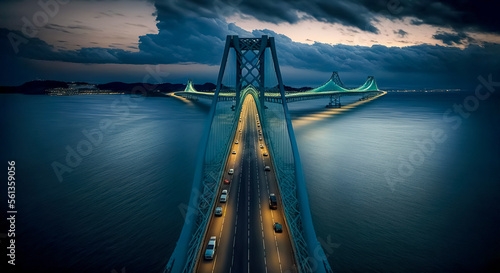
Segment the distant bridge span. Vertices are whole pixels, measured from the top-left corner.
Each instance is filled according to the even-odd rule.
[[[379,89],[373,76],[369,76],[364,84],[357,88],[351,89],[346,88],[340,79],[338,72],[333,72],[329,80],[321,86],[304,92],[285,92],[285,98],[288,103],[299,101],[326,98],[330,98],[330,106],[340,106],[340,98],[346,96],[359,96],[363,98],[372,97],[384,93]],[[184,91],[176,92],[173,94],[190,99],[213,99],[215,92],[201,92],[196,90],[191,80],[189,80]],[[264,100],[268,102],[282,103],[282,98],[280,92],[264,92]],[[216,100],[223,101],[236,101],[236,92],[226,92],[224,93],[219,93]],[[276,91],[271,89],[265,91]]]

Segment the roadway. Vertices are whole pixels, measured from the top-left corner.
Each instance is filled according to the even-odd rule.
[[[251,272],[298,272],[294,257],[288,229],[285,224],[282,204],[270,156],[263,156],[265,152],[269,153],[264,141],[264,137],[260,132],[261,128],[258,122],[259,118],[253,97],[248,95],[243,104],[239,122],[231,150],[237,154],[230,153],[216,199],[216,207],[221,206],[224,214],[216,217],[212,211],[208,229],[201,247],[201,253],[195,269],[196,272],[232,272],[236,273]],[[206,246],[211,236],[217,236],[216,252],[213,260],[205,260],[204,255]],[[269,209],[269,193],[275,193],[278,199],[278,210]],[[222,190],[228,190],[228,198],[226,203],[220,203],[220,197]],[[283,233],[275,233],[273,226],[276,221],[283,226]],[[265,166],[271,166],[271,171],[264,171]],[[234,175],[228,174],[229,169],[234,169]],[[223,179],[228,179],[231,184],[225,184]],[[261,143],[265,148],[260,148]]]

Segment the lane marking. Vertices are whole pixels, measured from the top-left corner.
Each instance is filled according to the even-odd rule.
[[[241,187],[244,186],[243,181],[243,173],[246,164],[248,164],[247,195],[247,245],[248,243],[247,251],[248,267],[247,269],[250,273],[250,216],[251,204],[250,200],[254,197],[249,195],[255,194],[259,210],[259,217],[261,221],[261,232],[264,255],[265,272],[268,272],[265,234],[263,224],[262,212],[263,208],[261,204],[268,199],[262,195],[266,193],[261,192],[260,185],[261,181],[266,185],[265,189],[269,195],[272,182],[277,183],[275,180],[269,178],[267,172],[260,170],[259,165],[262,164],[266,167],[266,159],[263,155],[268,149],[264,140],[260,141],[256,138],[261,137],[257,132],[261,130],[256,127],[255,122],[259,122],[259,118],[255,118],[254,123],[248,121],[250,113],[255,116],[255,109],[248,106],[244,105],[239,117],[245,117],[245,122],[240,122],[240,128],[245,130],[245,135],[241,133],[235,137],[241,140],[241,144],[232,148],[242,154],[238,154],[233,157],[234,168],[239,167],[239,177],[240,181],[238,185],[237,206],[236,211],[233,241],[232,258],[229,272],[232,272],[232,268],[234,264],[235,253],[235,245],[236,241]],[[220,233],[220,238],[222,236],[228,204],[224,204],[224,215],[222,222]],[[280,272],[282,272],[282,268],[278,243],[275,233],[274,238],[278,256],[278,260],[280,265]],[[257,182],[257,193],[251,193],[256,187],[250,188],[252,182]],[[256,174],[254,181],[251,180],[252,169]],[[260,149],[256,143],[265,145],[265,149]],[[272,222],[275,222],[274,214],[271,209]],[[216,254],[212,271],[213,273],[217,258]],[[246,151],[248,156],[246,161],[244,155]],[[262,180],[260,178],[263,173],[264,175]],[[239,166],[235,166],[238,162]],[[272,171],[270,175],[275,173]],[[251,167],[254,163],[254,168]]]
[[[217,255],[215,255],[215,257],[212,269],[212,273],[214,272],[215,265],[217,260]]]

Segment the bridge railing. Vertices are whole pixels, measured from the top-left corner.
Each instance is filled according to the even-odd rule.
[[[201,246],[207,230],[211,212],[215,204],[215,200],[223,173],[227,158],[230,152],[231,144],[235,134],[238,122],[237,112],[232,109],[233,101],[229,100],[219,100],[215,98],[212,102],[212,105],[204,132],[205,133],[200,144],[197,167],[193,181],[193,187],[183,229],[174,251],[164,271],[165,272],[182,272],[186,273],[191,272],[195,269],[196,263],[200,256]]]
[[[305,189],[305,182],[303,179],[300,159],[297,159],[298,151],[294,141],[293,128],[289,128],[291,123],[287,114],[288,109],[280,101],[274,103],[266,101],[262,126],[264,135],[271,154],[279,186],[280,194],[284,209],[286,223],[290,230],[290,238],[293,243],[295,258],[298,266],[299,272],[331,272],[331,270],[323,250],[317,241],[314,231],[306,230],[305,225],[313,223],[307,223],[308,219],[303,219],[302,214],[310,212],[300,210],[309,210],[309,206]],[[311,247],[315,248],[317,255],[312,255]]]

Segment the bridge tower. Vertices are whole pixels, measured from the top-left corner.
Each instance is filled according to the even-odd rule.
[[[341,80],[339,75],[337,71],[334,71],[332,74],[331,79],[335,84],[343,88],[346,88],[342,81]]]
[[[227,64],[230,49],[234,49],[236,56],[236,80],[235,85],[236,99],[235,97],[236,103],[235,107],[238,108],[241,98],[241,91],[250,85],[259,91],[259,101],[261,106],[264,107],[265,89],[264,83],[266,70],[266,56],[265,52],[266,48],[270,48],[273,64],[276,69],[278,66],[278,61],[274,41],[274,37],[269,37],[264,35],[260,38],[241,38],[236,35],[228,35],[227,38],[217,84],[217,88],[220,88]],[[282,85],[281,75],[279,73],[278,78],[278,83]]]

